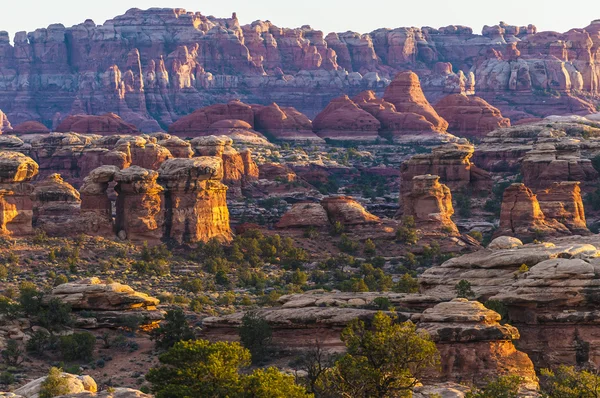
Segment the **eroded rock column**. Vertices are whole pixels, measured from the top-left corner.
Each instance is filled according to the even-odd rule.
[[[32,221],[33,217],[33,204],[30,196],[33,192],[33,187],[29,182],[38,172],[39,168],[37,163],[32,159],[18,152],[6,152],[2,151],[0,154],[0,234],[19,236],[31,234],[33,233]]]

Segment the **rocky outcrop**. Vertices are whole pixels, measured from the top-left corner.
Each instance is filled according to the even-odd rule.
[[[529,244],[508,248],[486,249],[448,260],[440,266],[428,269],[420,278],[421,290],[424,294],[450,299],[456,295],[454,287],[462,279],[470,282],[473,297],[480,301],[493,300],[502,302],[506,309],[506,321],[520,330],[521,338],[517,347],[529,355],[537,368],[551,368],[561,365],[585,366],[590,363],[597,367],[600,362],[597,332],[599,317],[597,309],[600,284],[597,278],[599,263],[598,259],[600,240],[594,235],[559,238],[542,244]]]
[[[132,166],[115,173],[114,179],[117,184],[114,189],[118,193],[116,204],[116,216],[115,225],[118,235],[136,241],[159,242],[163,236],[164,214],[164,201],[162,200],[164,188],[157,183],[158,173],[152,170],[145,169],[138,166]]]
[[[438,376],[442,381],[465,382],[481,386],[498,377],[511,375],[522,377],[526,388],[537,391],[538,383],[533,364],[526,354],[516,349],[513,342],[520,338],[519,331],[513,326],[506,324],[500,325],[501,315],[494,311],[488,309],[478,301],[472,301],[458,298],[448,302],[441,303],[424,311],[418,324],[419,329],[427,331],[439,350],[441,361],[441,369]]]
[[[337,222],[345,226],[356,226],[380,223],[380,218],[370,213],[358,202],[351,197],[345,196],[331,196],[323,199],[320,203],[308,202],[302,202],[294,204],[291,209],[284,214],[276,226],[279,228],[290,228],[313,227],[319,228],[328,227]]]
[[[77,317],[79,311],[85,311],[87,315],[76,318],[76,324],[80,327],[90,329],[105,327],[120,327],[124,318],[134,316],[139,317],[143,325],[154,325],[164,318],[163,312],[156,309],[159,300],[144,293],[137,292],[129,286],[118,283],[104,283],[95,277],[67,283],[55,287],[46,299],[57,299],[70,305]]]
[[[251,152],[247,151],[238,152],[232,145],[233,140],[226,136],[206,136],[194,138],[191,142],[192,148],[194,149],[197,156],[215,156],[220,157],[223,161],[223,181],[230,189],[230,195],[234,197],[240,197],[242,193],[242,189],[246,188],[250,183],[258,179],[258,167],[251,156]]]
[[[323,111],[317,115],[313,121],[313,128],[317,135],[323,139],[371,142],[376,141],[379,137],[378,132],[382,124],[369,113],[361,109],[347,96],[343,96],[331,101]]]
[[[32,197],[33,205],[33,227],[40,229],[50,236],[72,236],[85,231],[80,219],[81,205],[80,193],[67,183],[57,174],[53,174],[44,180],[37,182],[33,191]]]
[[[406,193],[410,192],[412,188],[412,181],[415,176],[430,174],[439,176],[442,183],[446,184],[452,191],[463,190],[469,190],[478,191],[491,189],[492,182],[489,173],[477,167],[471,160],[475,150],[474,146],[465,141],[445,145],[434,148],[429,154],[419,154],[413,156],[402,164],[400,169],[401,173],[401,192]]]
[[[93,393],[97,392],[97,385],[94,379],[87,375],[75,375],[63,372],[61,376],[67,383],[69,394],[89,393]],[[38,398],[43,382],[46,380],[46,376],[36,379],[17,389],[13,392],[19,397],[30,398]]]
[[[454,214],[451,192],[449,188],[439,182],[439,176],[429,175],[415,176],[412,180],[412,188],[410,192],[402,197],[403,213],[403,217],[412,217],[417,228],[425,234],[430,233],[439,233],[441,232],[452,235],[458,235],[458,229],[450,217]]]
[[[11,134],[19,135],[26,134],[45,134],[50,133],[50,130],[43,124],[39,122],[33,121],[28,121],[21,123],[12,127]]]
[[[583,203],[581,195],[580,183],[577,181],[567,181],[565,182],[554,182],[550,188],[540,191],[537,196],[540,207],[546,218],[555,220],[566,226],[573,234],[582,235],[591,234],[587,227]]]
[[[8,132],[8,131],[12,129],[12,127],[6,115],[0,109],[0,133]]]
[[[383,98],[386,101],[394,105],[397,111],[403,113],[412,113],[423,116],[429,122],[433,124],[435,130],[442,132],[446,131],[448,124],[444,119],[440,117],[433,107],[429,103],[422,92],[418,76],[412,72],[401,72],[395,76],[391,83],[386,89]]]
[[[513,236],[523,239],[540,239],[544,237],[566,235],[570,234],[569,229],[564,225],[555,219],[547,218],[540,207],[537,197],[525,184],[517,183],[508,187],[504,192],[501,208],[500,223],[498,230],[495,232],[495,236]]]
[[[121,170],[117,167],[113,166],[102,166],[91,171],[85,179],[80,191],[81,201],[81,223],[85,228],[85,233],[90,235],[109,236],[114,235],[114,226],[112,212],[112,203],[107,192],[110,183],[114,181],[115,174]]]
[[[322,141],[313,131],[313,125],[311,120],[305,115],[299,112],[294,107],[281,107],[275,103],[273,103],[267,106],[253,105],[255,129],[269,136],[276,140],[280,140],[321,142]]]
[[[469,96],[461,94],[452,94],[445,97],[435,105],[435,110],[449,123],[448,130],[454,134],[463,137],[476,137],[481,138],[486,134],[498,128],[506,127],[510,127],[510,120],[503,117],[500,111],[481,98],[474,96]]]
[[[87,392],[71,394],[58,397],[59,398],[153,398],[153,396],[134,389],[128,388],[119,387],[115,387],[106,390],[91,394]]]
[[[169,133],[174,135],[191,137],[195,137],[214,134],[214,129],[213,124],[220,121],[227,120],[238,120],[247,123],[252,129],[254,126],[254,114],[251,106],[236,100],[237,101],[231,101],[226,104],[218,104],[199,109],[189,115],[182,117],[174,123],[169,126]]]
[[[0,233],[4,235],[9,235],[20,236],[32,234],[33,204],[31,199],[31,195],[33,191],[33,185],[29,182],[38,174],[38,164],[30,158],[18,152],[0,152]]]
[[[170,152],[173,157],[178,158],[190,158],[194,156],[194,152],[189,141],[182,140],[181,138],[173,136],[162,140],[158,141],[158,144],[165,148]]]
[[[190,159],[171,159],[166,161],[159,170],[159,180],[166,189],[164,196],[166,210],[165,227],[165,237],[180,243],[193,243],[214,238],[224,241],[231,241],[231,232],[229,222],[229,213],[226,201],[226,194],[227,188],[221,181],[223,174],[222,158],[214,157],[199,157]]]
[[[579,181],[583,183],[592,183],[598,181],[599,174],[592,165],[591,160],[581,157],[579,149],[579,143],[575,140],[571,141],[566,140],[555,144],[551,143],[537,144],[534,149],[525,154],[521,167],[524,183],[532,188],[544,188],[550,186],[553,182],[570,181]]]
[[[99,116],[89,115],[75,115],[66,117],[55,129],[56,132],[74,132],[82,134],[98,134],[102,135],[123,134],[134,134],[139,133],[139,130],[133,125],[124,121],[117,115],[113,113],[107,113]]]

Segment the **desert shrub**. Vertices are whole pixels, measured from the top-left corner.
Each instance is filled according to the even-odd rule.
[[[514,375],[502,376],[489,382],[483,388],[476,388],[472,391],[466,394],[465,398],[516,398],[520,396],[519,392],[519,388],[522,384],[524,380],[521,377]]]
[[[1,355],[3,361],[7,366],[12,367],[19,366],[23,360],[22,355],[23,353],[19,346],[18,341],[11,339],[6,342],[5,348],[0,352],[0,357]]]
[[[161,322],[160,327],[159,327],[151,331],[151,337],[155,342],[156,347],[159,349],[168,349],[180,341],[189,340],[194,339],[195,336],[185,317],[184,312],[178,308],[179,309],[169,310],[165,316],[165,321]]]
[[[70,393],[69,384],[67,378],[62,375],[62,369],[54,367],[52,367],[49,372],[45,380],[41,383],[39,394],[39,398],[51,398],[63,395],[66,395]]]
[[[73,334],[60,337],[58,347],[63,359],[69,361],[75,361],[77,360],[88,361],[92,359],[96,341],[96,339],[94,335],[88,332],[82,332],[80,333],[73,333]]]
[[[405,273],[398,282],[394,285],[393,290],[394,292],[403,293],[417,293],[419,290],[419,285],[418,280],[407,273]]]
[[[261,317],[255,312],[247,312],[242,319],[242,323],[239,330],[240,340],[243,346],[249,350],[252,356],[252,362],[256,364],[263,363],[267,358],[272,348],[271,345],[272,331],[268,322]]]
[[[465,280],[461,280],[456,284],[454,289],[457,297],[460,298],[469,298],[474,296],[475,295],[473,291],[472,292],[471,284],[469,281]]]

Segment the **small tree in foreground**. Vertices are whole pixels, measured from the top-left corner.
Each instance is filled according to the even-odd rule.
[[[266,360],[271,349],[272,330],[267,321],[261,317],[255,312],[247,312],[242,319],[242,323],[239,329],[240,340],[243,346],[249,350],[252,356],[252,363],[259,364]]]
[[[459,298],[470,298],[474,296],[475,295],[473,291],[472,292],[471,283],[468,281],[463,279],[456,284],[454,290],[455,288],[456,296]]]
[[[490,382],[481,389],[475,389],[466,394],[465,398],[518,398],[520,395],[519,390],[524,381],[523,378],[515,375],[508,376],[502,376],[497,379]]]
[[[347,348],[347,353],[336,362],[334,367],[325,373],[320,382],[323,390],[336,391],[340,396],[357,397],[411,397],[413,389],[427,370],[439,365],[439,354],[435,345],[426,332],[418,331],[412,322],[395,323],[395,318],[377,311],[372,322],[371,328],[367,328],[364,322],[357,319],[351,322],[344,330],[341,337]]]
[[[152,384],[152,390],[157,398],[174,398],[187,397],[202,398],[206,397],[255,398],[287,397],[292,398],[308,398],[313,396],[305,392],[304,388],[295,384],[293,377],[282,373],[273,368],[255,370],[252,374],[245,375],[241,374],[240,370],[249,366],[251,361],[250,352],[238,343],[219,342],[211,343],[205,340],[178,342],[170,349],[159,357],[161,366],[151,369],[145,378]]]
[[[579,398],[596,398],[600,397],[600,375],[596,372],[585,370],[578,370],[573,367],[563,365],[554,370],[544,369],[541,370],[542,380],[542,397]]]
[[[49,371],[48,375],[45,380],[41,384],[39,394],[39,398],[51,398],[63,395],[70,394],[69,384],[66,377],[62,375],[62,369],[54,367],[52,367]]]
[[[173,310],[168,310],[165,316],[165,321],[161,323],[160,327],[154,329],[151,333],[151,338],[155,340],[155,344],[158,349],[167,349],[171,347],[177,342],[181,341],[194,339],[195,336],[185,317],[185,315],[182,309],[178,308]]]

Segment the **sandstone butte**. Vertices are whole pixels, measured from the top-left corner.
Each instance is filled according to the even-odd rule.
[[[32,119],[54,129],[69,115],[115,113],[142,132],[164,129],[195,110],[230,99],[234,91],[242,102],[267,106],[273,102],[297,109],[312,119],[333,99],[343,94],[351,97],[366,89],[381,93],[389,86],[384,99],[395,105],[397,112],[420,114],[438,130],[446,130],[446,122],[410,88],[416,77],[406,73],[393,84],[397,72],[413,70],[420,76],[424,94],[432,104],[449,94],[476,94],[514,121],[557,114],[588,114],[596,112],[593,104],[585,99],[598,94],[598,30],[599,22],[563,33],[538,31],[534,25],[514,26],[503,23],[486,27],[478,34],[468,27],[451,25],[436,29],[429,27],[402,27],[365,32],[325,33],[305,26],[301,29],[281,28],[265,20],[241,26],[235,14],[228,18],[218,18],[184,10],[155,8],[147,10],[133,9],[100,25],[88,20],[71,27],[55,24],[28,33],[19,31],[12,39],[7,32],[0,32],[1,67],[5,72],[0,80],[0,107],[14,126]],[[152,27],[144,37],[129,37],[128,32]],[[409,95],[423,106],[408,105],[398,97]],[[6,120],[0,117],[0,131],[8,128]],[[410,124],[422,124],[421,120],[411,115]],[[23,84],[13,84],[16,79]]]
[[[463,137],[476,137],[480,138],[484,136],[488,133],[498,128],[510,126],[510,120],[503,117],[499,109],[492,106],[483,99],[473,95],[469,96],[462,94],[452,94],[443,98],[435,104],[435,111],[448,122],[448,130],[455,135]]]

